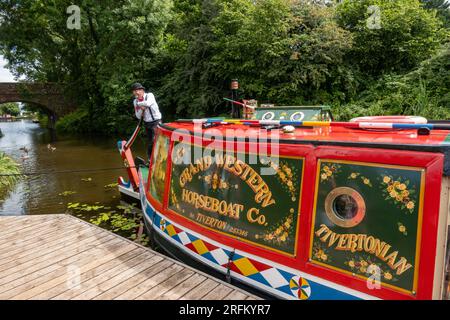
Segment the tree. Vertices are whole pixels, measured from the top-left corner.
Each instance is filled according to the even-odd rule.
[[[431,10],[436,10],[438,15],[443,21],[446,28],[450,28],[450,3],[446,0],[422,0],[420,1],[424,4],[424,8]]]
[[[419,0],[363,0],[357,1],[345,0],[336,7],[339,25],[352,32],[354,39],[354,46],[347,58],[357,64],[361,70],[370,75],[378,76],[386,72],[405,72],[417,66],[420,62],[434,54],[447,34],[442,27],[442,22],[437,18],[434,13],[423,8]]]
[[[13,116],[17,116],[20,115],[20,111],[19,104],[17,103],[6,103],[0,105],[0,115],[4,115],[4,114]]]
[[[312,4],[307,1],[269,0],[262,1],[244,0],[235,0],[229,1],[219,0],[209,1],[181,0],[175,2],[173,20],[166,35],[164,66],[174,66],[164,76],[162,89],[163,103],[173,107],[181,117],[191,116],[196,117],[215,114],[225,114],[229,111],[221,98],[228,95],[230,80],[234,78],[239,79],[243,96],[260,100],[286,104],[321,103],[331,100],[336,92],[336,99],[345,99],[348,92],[354,91],[355,83],[353,74],[343,62],[343,58],[351,46],[351,34],[337,25],[334,19],[334,9],[323,5]]]
[[[170,11],[171,1],[161,0],[128,0],[106,1],[82,0],[76,2],[81,10],[81,29],[71,29],[66,26],[69,16],[66,11],[73,1],[67,0],[11,0],[0,2],[0,52],[8,60],[12,73],[17,76],[22,76],[31,81],[66,83],[66,94],[71,95],[86,112],[79,114],[88,115],[83,121],[93,131],[101,131],[105,133],[115,132],[133,122],[129,105],[130,97],[129,86],[132,82],[143,79],[147,71],[152,67],[154,59],[157,54]]]

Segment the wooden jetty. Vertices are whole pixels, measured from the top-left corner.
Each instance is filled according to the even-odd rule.
[[[39,216],[12,216],[0,217],[0,299],[24,300],[29,299],[66,299],[85,300],[98,299],[103,300],[162,299],[169,300],[182,299],[205,300],[250,300],[258,298],[244,291],[126,239],[69,215],[41,215]]]

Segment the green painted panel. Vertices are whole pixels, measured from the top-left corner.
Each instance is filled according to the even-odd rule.
[[[256,164],[251,164],[247,155],[239,153],[222,154],[222,152],[203,148],[195,148],[202,152],[194,152],[190,145],[176,142],[172,156],[174,160],[171,181],[169,208],[196,223],[208,228],[264,247],[291,255],[295,255],[297,225],[301,183],[303,172],[303,159],[285,158],[280,158],[278,163],[270,161],[267,157],[263,158]]]
[[[311,260],[322,265],[357,275],[364,278],[377,279],[383,283],[409,292],[416,291],[414,286],[417,243],[420,217],[420,190],[424,172],[419,169],[400,167],[388,167],[329,161],[324,160],[320,165],[313,239],[311,251]]]
[[[152,166],[152,171],[150,185],[150,192],[153,198],[160,203],[162,203],[164,195],[164,191],[166,175],[167,163],[168,159],[169,139],[167,136],[160,134],[157,139],[156,143],[154,147],[153,155],[154,163]]]

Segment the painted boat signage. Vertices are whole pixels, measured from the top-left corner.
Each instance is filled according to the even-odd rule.
[[[153,164],[151,168],[152,171],[150,177],[150,186],[149,191],[154,199],[161,203],[162,203],[164,195],[164,190],[166,178],[166,173],[170,140],[167,136],[160,134],[156,141],[154,150],[152,158],[153,160]]]
[[[417,278],[422,214],[424,175],[424,170],[419,168],[377,165],[329,160],[319,160],[314,215],[310,256],[312,262],[320,265],[364,278],[377,278],[383,285],[413,295],[417,288]]]
[[[175,142],[172,157],[173,161],[170,188],[169,209],[204,227],[253,244],[292,256],[296,253],[297,228],[304,160],[303,158],[296,158],[280,157],[276,163],[268,157],[262,158],[258,161],[251,161],[248,154],[217,151],[213,149],[201,148],[202,152],[197,155],[190,151],[192,146],[183,142]]]
[[[180,258],[199,263],[274,297],[290,299],[423,299],[440,298],[439,287],[443,284],[435,270],[443,269],[444,250],[436,247],[439,236],[447,231],[447,209],[440,203],[446,189],[446,180],[441,180],[445,161],[444,154],[430,152],[397,150],[386,148],[353,147],[329,145],[299,144],[295,136],[286,136],[278,146],[279,155],[271,157],[264,152],[275,148],[267,143],[252,143],[258,129],[250,128],[244,133],[249,139],[211,141],[199,139],[195,133],[195,125],[182,122],[160,128],[154,147],[147,183],[140,180],[140,194],[147,228],[152,228],[152,235],[161,247]],[[209,130],[232,130],[238,124],[231,124]],[[314,133],[314,129],[305,129],[304,136]],[[333,134],[341,138],[344,133],[337,129]]]

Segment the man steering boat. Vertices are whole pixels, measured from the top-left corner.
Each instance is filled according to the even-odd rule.
[[[135,98],[133,102],[136,117],[143,120],[144,125],[148,141],[147,152],[148,161],[150,162],[151,155],[155,137],[156,129],[159,123],[161,123],[162,116],[157,103],[153,94],[149,92],[147,93],[145,92],[145,88],[141,83],[136,83],[132,85],[132,91]]]

